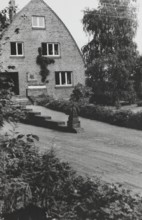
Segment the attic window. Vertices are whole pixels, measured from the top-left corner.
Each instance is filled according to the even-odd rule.
[[[45,56],[60,56],[60,50],[59,43],[42,43],[42,55]]]
[[[19,42],[12,42],[10,43],[11,51],[11,56],[23,56],[23,43]]]
[[[35,28],[45,28],[45,18],[42,16],[32,16],[32,27]]]

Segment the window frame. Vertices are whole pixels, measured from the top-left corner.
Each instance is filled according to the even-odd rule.
[[[32,28],[35,29],[45,29],[45,16],[39,16],[33,15],[32,18]],[[44,26],[41,26],[39,25],[40,21],[39,23],[39,18],[44,18]],[[33,23],[33,19],[36,18],[37,18],[37,26],[34,26]]]
[[[42,54],[42,56],[49,57],[60,57],[61,55],[60,47],[61,49],[60,44],[59,42],[42,42],[41,45],[41,49],[42,47],[43,49],[42,44],[46,44],[46,48],[47,54],[45,55],[46,54]],[[49,54],[49,45],[52,45],[52,48],[53,54]],[[55,45],[58,45],[58,54],[55,54]]]
[[[72,71],[56,71],[55,74],[55,87],[72,87],[73,85],[73,75]],[[71,80],[71,84],[68,83],[67,74],[70,73]],[[65,84],[62,84],[62,74],[64,74],[65,72]],[[59,74],[59,84],[56,84],[56,74]]]
[[[23,57],[24,55],[24,42],[16,41],[12,41],[14,42],[10,42],[10,56],[13,57]],[[16,54],[12,54],[12,52],[11,48],[12,50],[11,45],[13,43],[17,44],[16,45]],[[22,46],[22,54],[18,54],[18,44],[21,44]]]

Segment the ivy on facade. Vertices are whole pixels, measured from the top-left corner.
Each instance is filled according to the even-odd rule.
[[[40,67],[40,72],[39,72],[41,76],[41,80],[42,82],[46,82],[46,79],[50,72],[48,68],[48,65],[53,64],[54,64],[55,60],[54,62],[54,59],[42,56],[42,49],[40,48],[38,48],[38,53],[39,53],[37,57],[36,62]]]

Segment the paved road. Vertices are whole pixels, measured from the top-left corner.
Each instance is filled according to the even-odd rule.
[[[17,130],[23,133],[32,133],[37,134],[40,138],[39,146],[41,150],[45,150],[50,148],[54,148],[58,156],[65,161],[69,161],[76,170],[80,173],[84,175],[88,175],[92,177],[98,176],[105,180],[109,182],[120,182],[138,192],[142,193],[142,131],[140,131],[118,127],[99,122],[81,118],[80,117],[81,125],[84,129],[84,133],[76,134],[64,133],[55,131],[48,129],[36,127],[28,125],[19,124]],[[43,115],[50,115],[54,119],[67,120],[67,115],[58,112],[52,111],[47,109],[34,106],[35,110],[41,110]]]

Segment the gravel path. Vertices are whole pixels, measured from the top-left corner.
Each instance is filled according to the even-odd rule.
[[[80,118],[81,123],[81,127],[85,129],[83,133],[75,134],[65,133],[43,128],[31,126],[31,125],[18,124],[17,130],[22,133],[32,133],[37,134],[40,138],[39,146],[41,151],[47,149],[54,148],[57,154],[62,160],[69,161],[74,168],[80,173],[84,175],[87,175],[92,177],[97,176],[109,182],[120,182],[127,186],[131,188],[136,192],[142,193],[142,131],[118,127],[103,123],[91,120]],[[31,106],[36,110],[42,112],[42,115],[47,115],[52,116],[53,119],[63,120],[67,120],[68,116],[62,113],[57,112],[41,107],[35,106]],[[5,126],[4,132],[8,129],[8,126]]]

